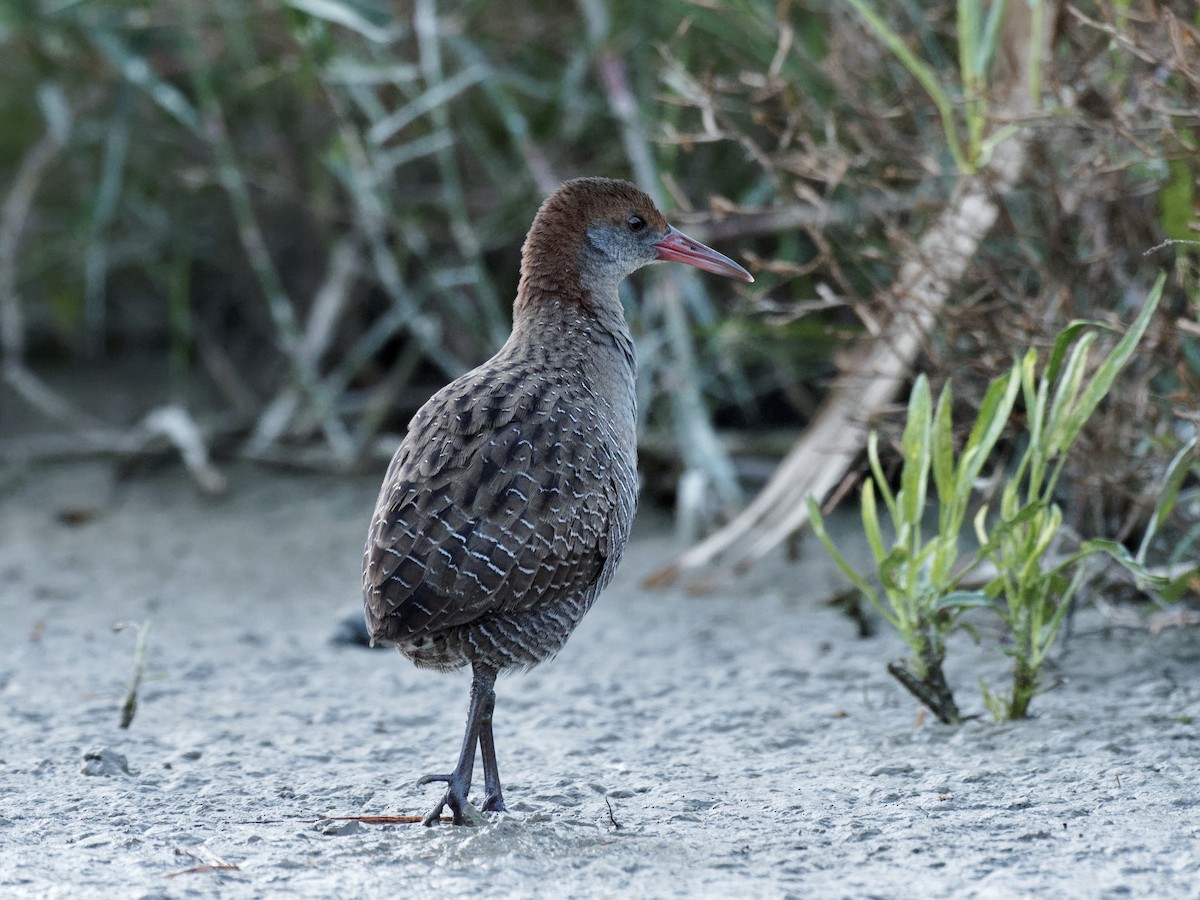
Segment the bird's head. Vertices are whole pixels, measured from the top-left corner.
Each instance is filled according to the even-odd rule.
[[[647,194],[628,182],[603,178],[582,178],[566,182],[544,202],[527,237],[523,251],[522,272],[522,294],[527,288],[568,292],[573,288],[591,295],[615,293],[617,283],[644,265],[657,261],[679,261],[713,273],[749,282],[754,280],[750,273],[727,257],[672,228]]]

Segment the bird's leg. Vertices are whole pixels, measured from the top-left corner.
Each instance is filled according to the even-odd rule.
[[[418,786],[434,782],[447,782],[446,794],[433,810],[423,818],[423,825],[430,826],[440,818],[443,809],[447,804],[451,808],[455,825],[476,824],[476,816],[468,801],[472,778],[476,746],[480,741],[485,719],[487,731],[490,737],[490,718],[494,697],[495,672],[477,667],[473,671],[469,708],[465,733],[458,763],[452,773],[427,775],[418,780]]]
[[[494,688],[488,692],[487,703],[481,725],[479,736],[479,742],[483,765],[486,796],[481,810],[502,812],[507,811],[502,795],[495,750],[492,726],[492,719],[495,702]]]

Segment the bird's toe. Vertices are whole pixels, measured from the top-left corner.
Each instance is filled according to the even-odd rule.
[[[417,781],[418,786],[439,782],[447,783],[447,789],[442,799],[422,820],[422,825],[431,826],[440,821],[444,808],[450,806],[453,824],[458,825],[479,826],[488,822],[479,810],[470,803],[467,796],[470,787],[452,773],[447,775],[433,774],[424,776]],[[502,800],[499,809],[503,810]]]
[[[454,774],[428,774],[419,778],[416,782],[417,786],[423,786],[428,784],[441,782],[450,785],[455,781]]]
[[[427,827],[431,826],[441,819],[442,812],[446,804],[445,797],[430,812],[423,817],[422,824]]]

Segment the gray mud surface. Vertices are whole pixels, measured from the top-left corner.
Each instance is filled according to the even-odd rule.
[[[772,559],[705,594],[643,590],[640,580],[678,549],[663,521],[643,515],[623,569],[557,660],[499,683],[495,729],[509,812],[476,829],[358,822],[334,816],[424,814],[440,786],[416,787],[418,776],[452,767],[466,710],[467,676],[419,672],[395,653],[333,644],[337,622],[358,608],[359,553],[378,478],[301,477],[235,467],[227,497],[207,500],[174,468],[114,483],[105,465],[73,464],[0,476],[0,897],[353,897],[434,893],[449,897],[1200,897],[1200,633],[1174,629],[1159,636],[1108,627],[1096,613],[1084,612],[1031,721],[1000,726],[983,719],[953,729],[930,722],[883,668],[904,650],[890,633],[859,640],[853,622],[823,602],[837,581],[823,550],[808,539],[801,564]],[[978,711],[979,678],[1003,687],[1007,662],[987,639],[979,649],[965,639],[952,645],[950,674],[966,711]],[[150,623],[145,678],[131,729],[119,728],[120,709],[134,669],[135,632],[112,630],[119,622]]]

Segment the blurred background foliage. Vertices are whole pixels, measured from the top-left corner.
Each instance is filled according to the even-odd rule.
[[[3,0],[0,4],[0,288],[8,372],[17,360],[56,394],[22,393],[35,425],[0,424],[7,453],[38,453],[37,429],[55,419],[98,426],[72,446],[104,450],[103,431],[132,426],[154,406],[178,404],[216,452],[318,466],[377,465],[412,412],[438,385],[488,357],[507,335],[522,237],[540,200],[563,179],[587,173],[633,178],[658,195],[675,224],[750,264],[758,282],[741,289],[697,279],[636,278],[628,287],[629,312],[642,353],[641,408],[648,491],[670,498],[684,469],[710,468],[724,509],[737,500],[737,488],[762,478],[817,407],[842,351],[889,311],[878,306],[901,254],[952,192],[958,173],[930,98],[848,5],[810,0],[581,0],[571,3],[422,0],[129,0]],[[920,366],[938,382],[954,374],[956,402],[970,408],[1023,347],[1045,347],[1073,317],[1128,323],[1160,268],[1173,272],[1166,298],[1137,358],[1087,434],[1063,485],[1076,528],[1127,538],[1141,526],[1166,463],[1200,425],[1200,17],[1194,2],[1083,0],[1061,7],[1049,23],[1053,62],[1042,74],[1041,113],[1029,120],[1035,157],[927,345]],[[877,6],[890,27],[950,85],[957,79],[955,5],[913,1]],[[141,386],[135,391],[104,379],[115,371]]]

